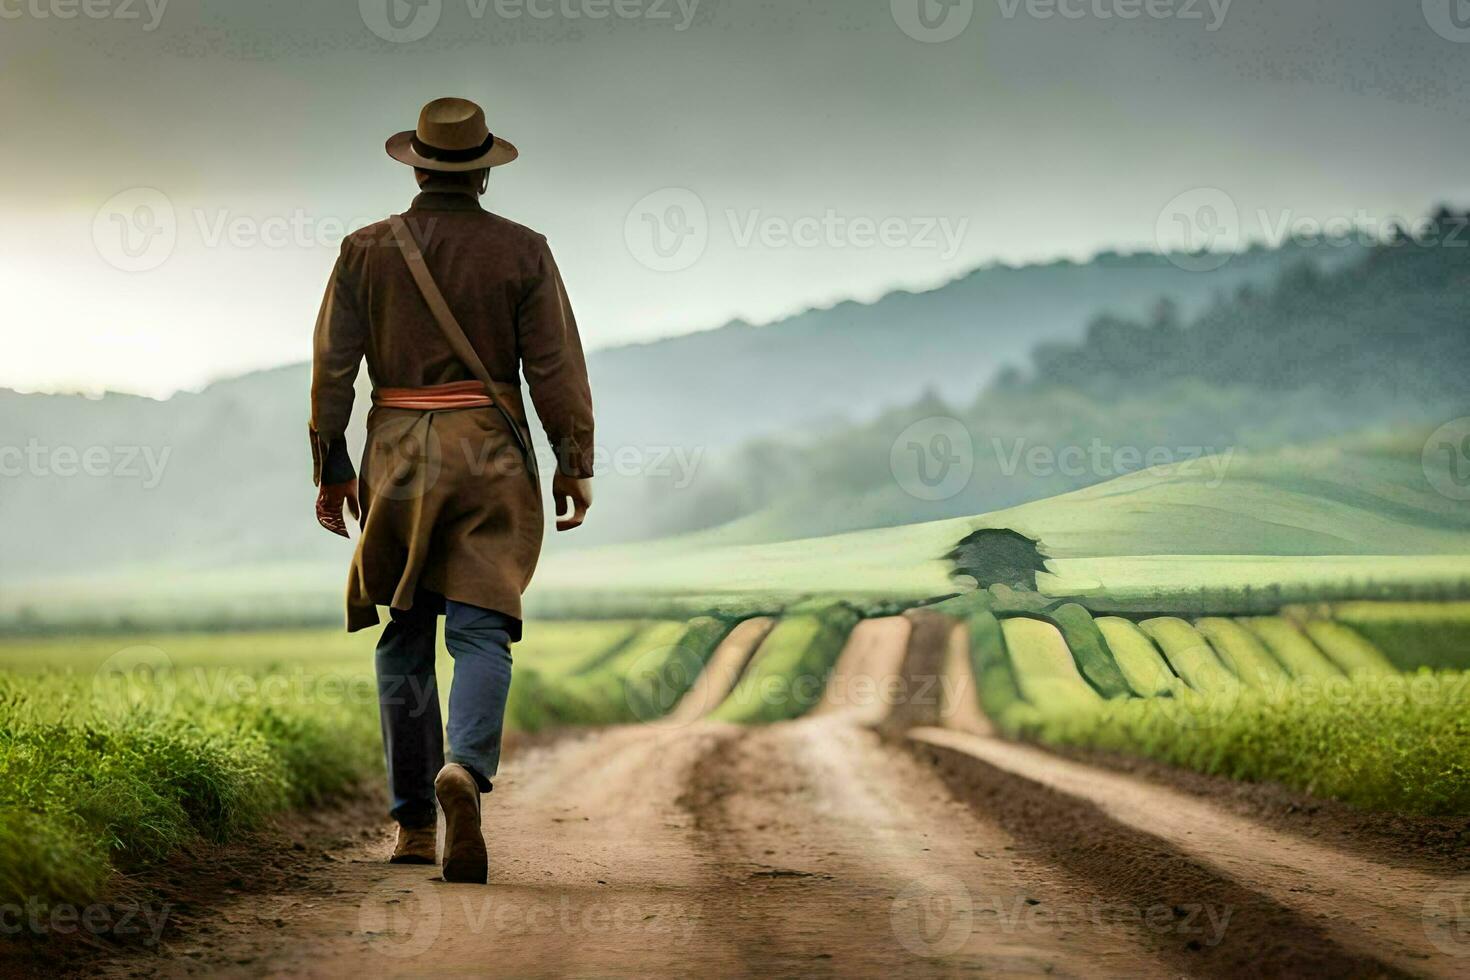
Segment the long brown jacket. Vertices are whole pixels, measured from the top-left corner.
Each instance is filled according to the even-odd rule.
[[[521,597],[535,569],[545,528],[539,484],[528,473],[508,425],[492,407],[426,413],[374,406],[368,417],[368,435],[360,475],[362,526],[347,589],[348,628],[354,631],[378,623],[377,606],[409,609],[420,589],[521,618]],[[521,371],[562,473],[577,477],[592,476],[593,413],[583,351],[564,285],[544,236],[482,209],[473,195],[431,189],[418,195],[404,216],[446,300],[491,375],[516,403],[508,407],[517,419],[526,419],[518,397]],[[421,387],[473,379],[470,371],[452,352],[416,286],[385,221],[347,236],[329,283],[315,330],[311,433],[316,482],[350,477],[343,438],[354,402],[354,380],[364,357],[374,389]]]

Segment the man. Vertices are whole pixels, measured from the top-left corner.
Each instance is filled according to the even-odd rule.
[[[511,673],[510,645],[521,638],[521,596],[535,570],[544,530],[542,502],[520,395],[521,370],[557,459],[552,484],[561,532],[581,526],[591,502],[593,415],[582,347],[560,274],[542,235],[481,209],[490,169],[516,160],[516,147],[490,133],[479,105],[450,97],[426,104],[415,129],[388,139],[388,156],[415,169],[421,191],[405,214],[365,228],[344,240],[315,328],[311,431],[319,523],[345,538],[344,504],[362,526],[347,589],[349,631],[378,624],[377,605],[392,611],[375,653],[381,718],[397,840],[392,862],[434,864],[437,844],[436,803],[445,815],[444,878],[485,883],[487,859],[478,807],[498,768],[503,718]],[[359,365],[365,356],[373,392],[360,489],[344,440]],[[434,665],[436,623],[441,614],[455,670],[449,701],[447,765]]]

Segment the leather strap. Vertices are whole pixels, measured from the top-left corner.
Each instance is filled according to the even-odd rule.
[[[487,395],[481,382],[471,380],[416,388],[376,388],[373,392],[374,404],[385,408],[418,411],[445,411],[493,407],[494,399]]]
[[[418,288],[447,343],[484,389],[492,404],[506,421],[525,460],[532,479],[539,484],[534,453],[521,429],[524,422],[520,422],[506,409],[504,397],[497,397],[497,392],[502,392],[510,386],[500,384],[492,378],[449,306],[428,268],[421,250],[402,215],[394,215],[389,218],[395,241]],[[512,403],[519,404],[519,390]]]

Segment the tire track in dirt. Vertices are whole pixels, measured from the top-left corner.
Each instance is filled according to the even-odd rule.
[[[1036,746],[998,738],[946,716],[944,728],[915,728],[908,733],[919,755],[934,761],[957,794],[979,807],[995,807],[998,820],[1033,827],[1031,835],[1044,852],[1126,889],[1175,875],[1222,894],[1235,894],[1260,922],[1260,959],[1290,970],[1296,957],[1358,958],[1360,971],[1378,970],[1432,976],[1463,976],[1470,945],[1463,941],[1463,905],[1470,883],[1396,863],[1377,861],[1348,850],[1322,844],[1231,811],[1227,803],[1180,791],[1139,776],[1068,759]],[[1038,815],[1053,812],[1077,834],[1089,823],[1097,824],[1111,843],[1084,855]],[[1308,925],[1300,947],[1271,941],[1269,920],[1283,916]],[[945,668],[960,677],[945,686],[948,691],[974,684],[969,658],[955,654]],[[1129,860],[1118,840],[1134,839],[1141,854],[1155,848],[1162,863],[1152,868]]]
[[[910,735],[942,767],[956,791],[989,808],[1023,799],[1057,814],[1076,829],[1087,823],[1108,827],[1114,839],[1136,839],[1139,852],[1157,851],[1158,858],[1130,868],[1114,859],[1108,876],[1143,881],[1196,868],[1257,896],[1241,909],[1269,921],[1288,914],[1309,938],[1296,953],[1322,947],[1321,939],[1406,972],[1448,977],[1464,975],[1465,959],[1451,955],[1430,941],[1435,925],[1426,898],[1447,885],[1447,880],[1413,870],[1388,866],[1308,841],[1233,814],[1211,803],[1127,775],[1093,768],[1024,744],[935,730],[917,730]],[[1048,846],[1059,844],[1066,833],[1034,821],[1038,839]],[[1101,846],[1089,857],[1089,864],[1103,851]],[[1292,966],[1289,956],[1278,965]],[[1451,924],[1438,925],[1447,934]]]
[[[737,903],[738,913],[765,939],[746,953],[760,974],[782,976],[942,976],[971,971],[997,972],[1009,976],[1166,977],[1176,972],[1152,955],[1142,930],[1125,923],[1097,930],[1084,921],[1084,908],[1074,886],[1044,865],[1017,857],[1009,835],[971,815],[922,764],[875,734],[832,719],[814,718],[734,733],[709,751],[684,802]]]
[[[1140,928],[1096,928],[1061,910],[1081,908],[1075,886],[1039,864],[1018,860],[1008,834],[970,814],[929,770],[870,730],[902,715],[937,716],[941,702],[937,681],[951,632],[945,624],[921,616],[866,620],[855,629],[830,676],[822,703],[803,720],[726,733],[693,769],[694,781],[683,802],[739,905],[739,914],[764,938],[747,953],[761,974],[782,976],[931,976],[983,969],[1011,976],[1164,976],[1174,972],[1152,955]]]
[[[1280,902],[1232,879],[1198,857],[1130,825],[1120,824],[1093,804],[1047,788],[1022,775],[978,763],[974,757],[947,746],[915,741],[909,743],[916,757],[933,766],[956,797],[966,801],[974,812],[1014,833],[1025,854],[1070,872],[1111,896],[1123,915],[1140,909],[1180,928],[1160,928],[1159,938],[1173,941],[1175,955],[1184,959],[1189,975],[1224,977],[1252,976],[1273,977],[1330,976],[1364,978],[1414,975],[1383,962],[1356,942],[1357,952],[1346,949],[1337,940],[1340,931],[1297,902]]]

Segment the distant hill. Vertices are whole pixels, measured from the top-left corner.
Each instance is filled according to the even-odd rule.
[[[1394,238],[1333,271],[1316,264],[1293,265],[1267,287],[1247,286],[1193,318],[1173,312],[1147,320],[1108,313],[1091,322],[1083,342],[1053,341],[1039,345],[1033,359],[1036,383],[1092,391],[1135,391],[1140,377],[1156,384],[1180,377],[1216,384],[1248,384],[1270,392],[1316,388],[1352,392],[1357,397],[1411,395],[1424,398],[1465,393],[1470,361],[1470,214],[1440,209],[1414,239]]]
[[[1427,469],[1448,477],[1449,460],[1426,461],[1423,454],[1427,431],[1343,440],[1315,447],[1234,458],[1219,466],[1177,465],[1148,470],[1082,490],[986,515],[973,522],[972,550],[961,558],[984,581],[986,528],[1018,532],[1038,542],[1047,570],[1036,576],[1036,586],[1052,596],[1106,597],[1111,608],[1148,610],[1197,604],[1202,611],[1227,605],[1271,609],[1291,599],[1391,595],[1441,598],[1470,596],[1470,508],[1435,491]]]
[[[729,447],[756,436],[803,432],[871,418],[879,409],[905,404],[926,389],[948,398],[970,399],[1004,367],[1024,365],[1039,343],[1077,341],[1092,318],[1104,313],[1130,318],[1145,316],[1166,296],[1188,317],[1244,285],[1269,283],[1291,264],[1304,261],[1325,271],[1351,261],[1358,249],[1325,251],[1290,245],[1280,250],[1254,249],[1212,272],[1185,271],[1162,255],[1105,253],[1084,264],[1061,261],[1045,265],[984,267],[930,292],[895,292],[869,305],[849,302],[758,327],[740,322],[663,341],[598,352],[590,361],[603,436],[608,445],[657,443],[712,448]]]
[[[1382,586],[1457,594],[1470,589],[1470,509],[1434,491],[1426,475],[1422,451],[1428,432],[1401,432],[1339,440],[1316,446],[1154,467],[1077,491],[986,514],[762,545],[720,544],[717,535],[701,535],[644,545],[625,545],[551,559],[538,582],[538,601],[553,611],[594,609],[600,593],[651,601],[694,596],[716,604],[744,594],[780,601],[826,592],[863,596],[934,596],[959,588],[946,577],[954,568],[945,557],[978,572],[979,584],[986,585],[986,531],[1017,532],[1038,543],[1046,567],[1035,583],[1054,596],[1122,595],[1130,599],[1164,598],[1171,609],[1201,590],[1254,590],[1264,597],[1276,586],[1285,594]]]
[[[1138,472],[1088,488],[990,513],[974,521],[973,527],[1012,529],[1040,542],[1046,556],[1057,559],[1169,555],[1233,555],[1288,556],[1470,554],[1470,508],[1437,492],[1426,478],[1423,450],[1428,431],[1338,440],[1315,446],[1170,465]]]
[[[1246,285],[1191,317],[1166,302],[1144,317],[1099,316],[1081,338],[1039,344],[1028,371],[1007,371],[978,396],[952,399],[935,392],[866,422],[825,432],[818,438],[761,441],[683,494],[669,494],[662,508],[691,530],[712,514],[729,515],[709,539],[732,543],[770,541],[989,512],[1096,484],[1152,463],[1230,450],[1263,450],[1318,441],[1372,427],[1435,426],[1470,412],[1470,249],[1429,239],[1421,244],[1383,244],[1333,271],[1307,264],[1290,266],[1271,283]],[[968,472],[952,487],[931,495],[915,483],[917,451],[922,466],[952,458]],[[1443,227],[1460,227],[1446,212]]]
[[[1269,280],[1302,255],[1326,268],[1345,260],[1344,253],[1288,247],[1282,251],[1253,250],[1212,273],[1185,272],[1161,255],[1101,255],[1094,262],[984,268],[928,293],[895,293],[869,305],[848,303],[760,327],[738,324],[649,344],[597,352],[590,357],[599,421],[599,441],[612,465],[619,450],[633,449],[652,466],[673,446],[700,463],[697,485],[702,485],[737,445],[759,437],[795,438],[875,416],[886,406],[910,403],[926,387],[968,398],[1006,364],[1019,364],[1036,342],[1081,337],[1090,317],[1101,311],[1141,316],[1166,295],[1184,311],[1203,311],[1217,294]],[[101,567],[161,562],[211,573],[241,563],[342,560],[343,545],[317,529],[311,518],[306,437],[308,366],[294,365],[225,381],[163,401],[113,394],[97,399],[0,391],[0,447],[39,450],[39,465],[29,461],[0,479],[0,583]],[[600,481],[593,521],[574,539],[556,539],[552,547],[575,547],[652,536],[723,521],[750,510],[738,501],[712,503],[709,514],[691,516],[666,502],[693,499],[689,488],[671,488],[669,479],[621,474],[613,464]],[[70,456],[90,453],[94,476]],[[150,479],[149,458],[162,473]]]

